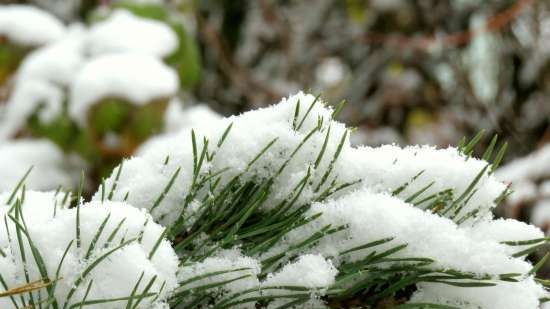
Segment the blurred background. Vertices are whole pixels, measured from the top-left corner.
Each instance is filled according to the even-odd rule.
[[[510,184],[514,192],[498,210],[498,215],[520,219],[548,229],[550,223],[550,1],[540,0],[222,0],[146,0],[124,1],[94,0],[44,0],[12,1],[0,0],[0,190],[10,190],[33,164],[34,169],[27,177],[27,186],[34,189],[74,188],[84,167],[87,188],[95,188],[101,180],[122,158],[138,153],[143,145],[196,124],[275,103],[283,96],[302,90],[320,94],[330,104],[348,102],[338,118],[358,130],[352,136],[353,143],[375,146],[388,143],[409,144],[455,145],[462,139],[484,132],[477,149],[478,156],[491,145],[493,136],[498,135],[498,146],[507,143],[507,151],[496,177]]]

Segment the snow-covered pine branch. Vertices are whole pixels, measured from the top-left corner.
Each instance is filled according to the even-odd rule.
[[[548,241],[539,229],[511,220],[493,220],[491,211],[506,192],[506,186],[493,177],[490,162],[469,157],[469,147],[438,149],[426,146],[399,147],[390,145],[375,148],[350,146],[349,129],[333,120],[335,112],[317,97],[299,93],[273,106],[214,122],[205,123],[141,150],[141,155],[124,161],[104,183],[93,200],[125,201],[134,206],[148,210],[156,221],[168,228],[168,235],[181,259],[181,273],[189,273],[188,268],[198,267],[223,250],[239,250],[243,256],[235,259],[252,258],[261,266],[258,276],[260,282],[274,278],[294,261],[315,253],[327,262],[325,267],[319,267],[316,272],[328,274],[333,266],[338,271],[329,286],[314,293],[296,293],[305,286],[280,287],[276,294],[264,294],[262,282],[257,288],[242,292],[226,291],[208,298],[177,297],[174,301],[191,307],[214,302],[214,308],[240,307],[241,302],[231,303],[232,298],[264,305],[298,307],[311,306],[310,297],[335,306],[351,299],[360,299],[367,305],[393,298],[396,302],[431,303],[458,307],[491,309],[514,308],[537,309],[540,299],[549,295],[533,278],[532,265],[522,258]],[[304,273],[289,270],[290,282],[300,283]],[[203,291],[213,284],[205,282]]]
[[[69,201],[68,195],[57,192],[38,192],[21,190],[15,194],[7,193],[0,195],[0,214],[3,220],[0,230],[0,294],[0,308],[7,308],[119,308],[124,305],[130,308],[165,308],[163,302],[168,294],[176,285],[177,258],[169,243],[163,239],[163,228],[155,223],[146,213],[122,202],[90,202],[71,209],[67,208]]]

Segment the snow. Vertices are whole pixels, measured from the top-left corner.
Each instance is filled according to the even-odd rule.
[[[300,205],[313,199],[327,188],[330,181],[315,190],[338,148],[341,139],[346,129],[343,124],[330,120],[332,111],[317,103],[306,118],[299,130],[293,130],[292,125],[296,103],[300,100],[301,106],[300,122],[315,97],[300,93],[276,105],[220,120],[201,123],[194,126],[200,151],[203,137],[210,139],[210,152],[216,152],[216,156],[203,170],[217,171],[229,168],[223,175],[225,180],[243,172],[243,179],[258,177],[263,178],[272,176],[285,163],[286,159],[317,125],[318,116],[324,120],[320,132],[315,132],[300,149],[275,181],[272,193],[262,207],[266,209],[274,207],[287,197],[307,174],[309,168],[315,182],[305,188],[296,204]],[[331,178],[342,184],[360,180],[361,183],[344,190],[341,194],[359,187],[368,187],[375,192],[390,192],[411,181],[414,176],[424,172],[399,195],[403,199],[434,182],[418,199],[450,188],[456,191],[456,197],[466,190],[471,183],[487,164],[481,160],[463,157],[455,148],[439,149],[427,146],[417,146],[404,148],[388,145],[377,148],[363,147],[355,148],[351,146],[348,135],[344,140],[340,157],[335,163]],[[123,199],[127,192],[132,192],[128,201],[137,207],[150,207],[163,188],[178,167],[190,172],[193,163],[191,146],[191,131],[184,128],[180,133],[161,138],[140,149],[138,158],[132,158],[125,163],[115,195],[115,200]],[[474,195],[462,209],[459,216],[479,207],[478,218],[491,217],[491,209],[495,206],[494,201],[505,189],[504,185],[485,172],[478,184]],[[182,200],[191,183],[192,173],[185,172],[180,175],[166,198],[153,212],[153,216],[158,219],[170,213],[179,212],[177,200]],[[329,125],[331,129],[325,153],[316,170],[314,165],[326,137]],[[234,124],[221,149],[216,149],[215,145],[230,124]],[[248,164],[275,138],[275,143],[247,170]],[[156,190],[140,191],[138,187],[148,187]],[[171,216],[162,223],[168,225],[175,216]],[[140,175],[141,170],[148,171],[147,177]],[[114,181],[115,172],[106,183]],[[171,158],[167,164],[163,164],[167,156]],[[127,165],[131,165],[132,171],[125,170]]]
[[[72,25],[62,38],[54,42],[32,52],[25,58],[17,72],[17,83],[23,83],[29,79],[52,82],[54,84],[66,87],[75,77],[85,60],[84,40],[86,35],[86,29],[81,25]]]
[[[165,132],[178,132],[187,129],[192,128],[197,125],[201,125],[203,123],[211,123],[221,119],[223,117],[214,111],[206,104],[199,104],[186,107],[185,108],[179,100],[175,99],[170,102],[167,108],[165,115]]]
[[[376,148],[368,147],[351,148],[343,155],[347,158],[340,161],[336,169],[345,171],[355,179],[359,178],[363,179],[363,185],[377,192],[386,192],[395,190],[421,173],[416,180],[412,181],[398,196],[405,198],[422,189],[434,182],[432,186],[417,198],[417,200],[446,189],[453,189],[456,193],[455,199],[466,190],[480,172],[487,166],[487,162],[473,158],[466,158],[454,148],[438,149],[432,146],[410,146],[403,148],[393,145],[385,145]],[[480,179],[476,187],[477,191],[459,213],[464,214],[474,209],[479,209],[478,217],[491,216],[491,209],[496,206],[494,201],[505,189],[505,185],[498,181],[486,171]]]
[[[165,127],[164,129],[165,133],[152,137],[140,145],[134,153],[138,156],[163,146],[167,143],[178,140],[181,135],[188,135],[189,130],[198,126],[206,126],[210,124],[215,123],[223,117],[212,110],[206,105],[202,104],[196,105],[186,108],[184,108],[179,100],[173,99],[168,106],[165,115],[164,123]]]
[[[547,163],[550,162],[550,145],[546,145],[529,155],[525,157],[515,160],[500,168],[496,173],[497,178],[503,181],[510,182],[515,182],[520,180],[531,179],[535,180],[550,176],[550,165]]]
[[[275,249],[276,253],[286,251],[290,245],[299,243],[328,224],[335,227],[347,224],[349,229],[323,238],[311,251],[327,256],[338,257],[340,252],[378,240],[394,236],[394,240],[383,245],[341,256],[335,260],[339,263],[361,260],[374,251],[379,252],[401,244],[409,244],[406,248],[393,255],[394,258],[418,257],[430,258],[436,261],[427,267],[434,269],[452,269],[469,272],[494,275],[515,272],[525,274],[533,267],[523,260],[512,258],[508,247],[499,243],[503,239],[518,240],[540,238],[543,234],[537,229],[513,220],[499,220],[491,223],[492,227],[486,226],[478,229],[474,236],[469,229],[460,229],[450,220],[411,206],[396,198],[389,195],[360,191],[330,202],[315,204],[308,212],[310,216],[319,213],[323,213],[319,219],[290,233],[286,238],[285,245]],[[526,308],[537,308],[531,304],[538,304],[538,299],[546,294],[544,290],[535,284],[532,278],[528,277],[517,284],[519,293],[509,293],[516,286],[504,283],[481,291],[451,288],[443,285],[420,285],[432,287],[438,292],[433,295],[457,294],[462,302],[478,303],[479,299],[489,298],[481,304],[483,309]],[[439,303],[446,304],[436,299],[431,299]],[[523,233],[522,237],[516,233]]]
[[[512,183],[512,187],[513,193],[506,200],[512,205],[516,205],[527,201],[527,202],[536,200],[538,196],[538,189],[537,185],[533,182],[528,180],[519,180],[519,181]]]
[[[394,254],[396,258],[419,257],[435,260],[428,266],[434,270],[450,269],[498,278],[500,274],[511,273],[527,274],[533,266],[521,258],[513,258],[512,254],[522,249],[500,243],[509,240],[526,240],[542,237],[542,232],[534,227],[512,220],[493,220],[491,211],[495,206],[494,201],[506,187],[485,169],[489,164],[485,161],[464,156],[455,148],[438,149],[430,146],[412,146],[403,148],[393,145],[377,147],[352,147],[343,124],[331,120],[332,110],[319,102],[312,107],[308,117],[304,116],[314,100],[312,95],[299,93],[283,100],[276,105],[220,120],[196,123],[193,127],[199,154],[205,146],[202,138],[209,139],[208,153],[216,155],[200,167],[199,176],[223,170],[219,187],[237,175],[244,181],[260,181],[274,177],[270,193],[257,210],[263,212],[272,209],[288,198],[293,190],[310,175],[295,205],[312,205],[305,214],[310,217],[322,213],[319,218],[293,230],[270,250],[255,258],[261,260],[289,250],[326,226],[348,226],[345,230],[324,237],[310,248],[301,252],[296,262],[285,266],[261,283],[262,287],[289,284],[325,287],[333,282],[337,265],[362,259],[374,250],[379,251],[403,244],[408,246]],[[157,222],[169,226],[181,214],[190,225],[201,210],[201,194],[186,210],[181,207],[193,180],[193,154],[190,128],[184,128],[180,132],[162,138],[123,163],[113,200],[126,200],[134,206],[150,211]],[[476,291],[439,284],[423,284],[415,299],[429,299],[441,294],[434,301],[443,304],[468,303],[485,309],[532,308],[546,292],[530,276],[523,276],[516,284],[503,283]],[[437,214],[412,205],[407,198],[422,189],[426,189],[415,200],[449,189],[454,192],[453,201],[466,192],[479,175],[479,180],[472,190],[474,196],[464,200],[456,216]],[[359,181],[324,200],[316,201],[332,182],[339,185]],[[376,247],[341,255],[342,251],[392,236],[392,241]],[[151,208],[175,173],[181,167],[181,172],[160,204]],[[458,225],[457,218],[477,209],[479,213]],[[105,182],[107,189],[115,184],[118,167]],[[222,146],[217,144],[229,125],[233,125]],[[294,117],[298,101],[301,105],[296,122]],[[393,197],[392,192],[405,185],[404,189]],[[509,293],[516,285],[520,294]],[[324,176],[333,164],[334,168],[328,176]],[[92,199],[97,200],[101,197],[97,192]],[[434,294],[442,288],[446,293]],[[340,157],[334,159],[340,148]],[[264,149],[263,156],[256,157]],[[323,185],[322,178],[329,179]],[[318,155],[325,149],[324,156]]]
[[[31,206],[25,206],[22,210],[27,224],[43,224],[54,218],[57,212],[66,209],[70,206],[70,194],[59,191],[25,191],[24,205],[33,205]],[[0,207],[4,208],[8,203],[11,196],[12,198],[12,203],[18,198],[22,196],[22,190],[20,189],[14,194],[11,190],[0,193]],[[6,234],[2,234],[0,237],[0,243],[4,244],[8,239]]]
[[[332,264],[332,263],[320,255],[306,254],[299,257],[297,261],[286,265],[278,273],[269,274],[266,280],[262,284],[263,287],[297,286],[306,287],[312,290],[323,289],[327,288],[335,282],[335,278],[338,273],[337,269]]]
[[[542,227],[546,227],[546,228],[550,227],[550,199],[544,199],[544,200],[537,202],[533,208],[533,211],[531,215],[531,222],[537,226]]]
[[[101,256],[125,240],[129,241],[142,235],[141,241],[135,240],[111,254],[94,267],[77,287],[74,294],[68,301],[69,306],[79,303],[83,299],[87,286],[92,283],[87,300],[107,299],[130,296],[141,274],[143,278],[138,291],[142,291],[149,282],[156,276],[149,292],[158,292],[164,283],[165,287],[159,298],[158,303],[165,299],[168,291],[172,290],[176,284],[177,258],[169,243],[165,239],[161,242],[153,257],[149,260],[149,255],[162,233],[163,228],[155,224],[147,214],[125,203],[105,202],[94,202],[80,206],[80,249],[75,239],[77,209],[58,209],[55,216],[44,216],[40,214],[46,209],[55,207],[54,201],[43,198],[44,194],[27,190],[22,208],[29,235],[43,259],[47,272],[53,277],[57,270],[65,249],[71,244],[60,270],[54,294],[58,302],[63,304],[71,290],[86,268]],[[16,238],[6,239],[7,229],[3,224],[0,228],[0,248],[9,255],[5,258],[0,257],[0,273],[7,274],[6,283],[12,288],[25,283],[19,248]],[[35,263],[29,262],[27,266],[31,281],[38,280],[40,276]],[[106,225],[93,248],[91,244],[99,228],[107,217]],[[9,298],[0,298],[1,308],[15,308]],[[149,299],[145,299],[135,308],[150,308],[154,306]],[[121,222],[122,227],[109,244],[109,237]],[[8,228],[11,235],[15,235],[15,225],[8,219]],[[0,214],[3,218],[10,207],[4,206],[0,208]],[[86,306],[92,309],[106,308],[104,304]],[[42,290],[42,298],[46,297],[46,292]],[[117,302],[122,306],[126,302]]]
[[[538,297],[542,296],[539,294],[540,288],[533,280],[528,280],[518,283],[511,283],[501,282],[497,286],[476,288],[451,289],[442,285],[427,283],[420,284],[419,291],[415,292],[411,301],[412,302],[424,303],[429,302],[465,308],[498,309],[536,309],[540,308]]]
[[[0,36],[4,36],[14,43],[25,46],[36,46],[48,43],[58,39],[64,35],[64,26],[59,20],[49,13],[29,5],[2,5],[0,8]]]
[[[471,235],[477,239],[488,239],[496,242],[511,241],[524,241],[543,238],[544,234],[540,229],[532,225],[512,219],[501,219],[493,220],[480,223],[470,229]],[[523,247],[515,246],[509,248],[511,254],[528,248],[530,246]]]
[[[517,214],[518,208],[523,205],[534,205],[531,215],[531,222],[540,227],[547,228],[550,221],[550,213],[548,203],[550,196],[550,181],[546,180],[550,177],[550,145],[545,145],[536,151],[522,158],[517,159],[503,166],[496,171],[496,177],[501,180],[510,183],[513,194],[508,197],[505,205],[512,215]]]
[[[81,163],[73,158],[69,158],[55,145],[49,141],[45,140],[20,139],[15,141],[8,141],[0,143],[0,178],[0,191],[11,191],[31,166],[34,168],[26,179],[25,184],[27,188],[37,190],[51,190],[55,189],[59,186],[69,189],[74,187],[78,180]]]
[[[97,55],[109,53],[126,52],[130,51],[146,53],[160,58],[169,56],[178,47],[178,38],[172,29],[167,25],[159,21],[138,17],[125,10],[116,10],[105,20],[97,23],[91,27],[87,42],[88,50],[91,55]]]
[[[285,265],[282,269],[275,273],[268,274],[267,278],[262,283],[262,295],[276,296],[303,293],[303,291],[295,291],[272,289],[268,289],[275,287],[304,287],[309,289],[311,294],[310,300],[306,303],[296,308],[326,308],[320,298],[335,281],[338,271],[331,262],[320,255],[304,254],[299,257],[295,262]],[[291,302],[293,298],[284,298],[278,297],[269,304],[268,308],[277,308]]]
[[[349,228],[342,232],[323,238],[313,250],[324,255],[338,257],[340,252],[378,240],[394,236],[394,241],[371,249],[378,251],[402,244],[408,244],[407,248],[399,252],[395,257],[422,257],[434,259],[433,269],[446,269],[450,268],[468,272],[496,274],[508,272],[524,273],[530,270],[530,265],[522,260],[511,260],[508,254],[508,247],[500,244],[489,235],[480,235],[475,240],[466,230],[458,228],[456,224],[448,219],[414,207],[393,196],[361,190],[326,203],[315,203],[308,212],[309,217],[319,213],[324,213],[321,217],[309,224],[295,230],[288,235],[286,242],[274,250],[278,253],[286,251],[287,247],[298,243],[328,224],[334,227],[348,224]],[[342,257],[342,261],[357,261],[370,252],[361,251]],[[504,225],[503,230],[510,227]]]
[[[0,138],[4,139],[15,135],[20,128],[24,127],[29,117],[39,109],[38,114],[40,121],[48,123],[61,113],[66,94],[66,89],[75,77],[84,62],[83,39],[85,32],[84,28],[78,24],[70,27],[66,35],[61,39],[31,52],[23,61],[17,72],[12,92],[6,104],[0,126]]]
[[[5,139],[11,137],[26,123],[28,119],[33,113],[38,112],[39,119],[44,122],[50,122],[57,116],[61,114],[63,103],[63,93],[59,88],[50,83],[44,81],[30,79],[16,85],[7,103],[2,115],[2,121],[0,124],[0,139]]]
[[[118,53],[97,57],[86,63],[72,83],[70,91],[70,103],[69,112],[71,117],[83,124],[85,120],[86,112],[90,106],[103,99],[110,98],[119,98],[136,105],[142,105],[156,99],[167,99],[174,95],[178,89],[178,78],[174,70],[167,66],[158,59],[152,56],[138,53]]]
[[[178,281],[183,282],[204,275],[219,272],[227,271],[228,272],[216,275],[210,275],[203,279],[196,280],[182,287],[186,290],[218,282],[236,280],[215,289],[226,292],[236,293],[259,287],[259,281],[257,277],[261,270],[261,266],[258,260],[245,256],[237,249],[223,250],[201,262],[195,263],[188,266],[183,266],[178,273]],[[249,276],[245,278],[237,279],[243,276]]]

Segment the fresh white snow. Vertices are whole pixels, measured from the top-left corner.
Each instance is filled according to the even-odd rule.
[[[27,5],[0,5],[0,35],[5,37],[16,44],[24,46],[39,46],[53,41],[58,39],[64,35],[65,28],[61,21],[48,12],[39,9],[33,6]]]
[[[68,28],[67,33],[60,39],[36,50],[30,53],[23,61],[17,72],[17,77],[16,84],[24,83],[30,79],[50,82],[60,86],[67,87],[74,78],[86,60],[84,45],[84,40],[86,36],[86,29],[81,25],[75,24]]]
[[[263,207],[271,208],[287,197],[290,193],[307,174],[309,169],[315,182],[304,189],[297,205],[312,199],[325,190],[333,179],[342,184],[361,181],[347,190],[366,186],[376,192],[390,192],[407,183],[412,182],[398,195],[404,199],[434,182],[418,199],[428,196],[446,189],[453,189],[459,194],[463,193],[488,163],[477,159],[463,157],[455,148],[437,149],[427,146],[402,148],[390,145],[377,148],[362,147],[356,148],[351,146],[348,134],[344,139],[345,125],[330,120],[332,111],[326,108],[319,102],[313,107],[307,118],[303,116],[315,97],[299,93],[276,105],[220,120],[201,123],[194,126],[200,151],[203,137],[209,138],[211,145],[215,145],[229,125],[233,124],[229,135],[220,149],[212,146],[211,152],[216,151],[215,158],[202,168],[214,171],[229,168],[224,174],[225,179],[244,172],[243,177],[270,177],[285,163],[286,159],[318,124],[318,119],[324,119],[321,127],[323,131],[314,133],[287,164],[280,176],[275,179],[274,190]],[[150,190],[144,193],[136,187],[158,188],[164,186],[177,168],[192,170],[191,129],[185,129],[180,132],[140,149],[140,157],[126,160],[114,199],[121,199],[130,191],[129,202],[138,207],[149,207],[160,191]],[[495,205],[494,200],[505,190],[505,185],[490,177],[487,170],[479,180],[475,194],[462,209],[459,215],[463,215],[475,208],[479,208],[478,218],[491,216],[490,211]],[[191,173],[182,173],[161,205],[152,214],[157,218],[177,210],[178,205],[173,199],[183,199],[182,193],[187,191],[192,177]],[[335,163],[330,180],[317,189],[323,175],[328,168],[339,146],[343,140],[340,156]],[[298,130],[292,130],[295,107],[299,100],[301,104],[301,112],[297,122],[302,124]],[[320,159],[316,170],[314,167],[330,126],[330,133],[324,156]],[[275,141],[260,159],[247,169],[248,165],[271,141]],[[168,155],[171,159],[167,165],[162,164]],[[143,176],[140,170],[150,171],[147,177]],[[418,173],[422,173],[415,181],[410,182]],[[107,184],[113,181],[114,173]]]
[[[136,105],[143,105],[155,99],[167,99],[174,95],[178,89],[178,78],[175,71],[153,56],[137,53],[118,53],[101,56],[93,59],[85,64],[71,85],[69,113],[71,117],[83,124],[85,120],[86,112],[90,106],[103,99],[110,98],[119,98]]]
[[[55,296],[60,306],[67,300],[69,306],[79,304],[90,287],[86,300],[110,299],[130,296],[140,277],[143,276],[137,291],[142,294],[147,284],[151,282],[150,292],[157,293],[164,287],[155,303],[161,303],[176,284],[177,258],[169,243],[163,239],[151,259],[149,256],[162,233],[163,228],[153,222],[147,214],[127,204],[111,202],[94,202],[80,206],[79,221],[79,239],[76,235],[77,210],[64,208],[54,200],[59,199],[52,193],[42,193],[27,191],[22,206],[22,212],[28,234],[42,258],[47,272],[55,282]],[[7,225],[0,226],[0,247],[8,256],[0,258],[0,271],[9,287],[17,287],[26,283],[17,237],[7,238],[6,226],[11,236],[16,234],[16,227],[6,216],[11,205],[5,205],[8,194],[1,194],[0,199],[3,204],[0,208],[0,216],[7,219]],[[32,282],[41,278],[36,264],[31,258],[26,267]],[[126,306],[127,300],[108,303],[85,306],[97,309]],[[0,301],[0,307],[8,309],[16,308],[9,297],[2,297]],[[139,305],[135,302],[136,308],[153,308],[152,298],[145,298]],[[108,255],[89,271],[85,270],[104,255]],[[130,242],[119,249],[114,250],[120,243]],[[103,229],[96,241],[96,235],[104,223]],[[72,297],[68,297],[72,288],[76,288]],[[46,290],[41,290],[42,297],[46,297]],[[14,298],[17,303],[21,306],[20,298]],[[67,255],[62,257],[67,247]],[[59,277],[54,276],[59,269]],[[64,264],[59,268],[62,258]],[[25,237],[23,243],[29,243]],[[121,227],[116,233],[119,223]]]
[[[314,100],[313,96],[300,93],[283,100],[277,105],[216,121],[196,124],[193,128],[199,153],[204,146],[203,137],[209,140],[209,153],[216,156],[201,167],[201,173],[214,172],[227,169],[222,175],[222,184],[238,174],[244,180],[260,180],[277,175],[271,193],[259,210],[264,211],[272,208],[285,199],[309,173],[310,178],[295,206],[313,202],[331,183],[342,184],[359,181],[334,195],[326,201],[314,203],[306,214],[311,217],[321,213],[319,218],[292,231],[270,251],[257,258],[262,259],[286,252],[326,226],[348,226],[346,230],[324,237],[311,248],[302,252],[298,261],[269,276],[262,287],[294,283],[311,287],[330,285],[337,272],[333,265],[362,259],[374,250],[379,252],[404,243],[408,246],[394,254],[396,258],[419,257],[433,259],[432,270],[452,269],[490,276],[496,280],[500,274],[513,272],[527,275],[532,267],[531,263],[511,256],[526,247],[503,245],[502,241],[530,240],[543,237],[542,231],[514,220],[493,220],[491,211],[495,206],[494,200],[501,195],[506,186],[489,173],[488,162],[461,155],[456,148],[438,149],[427,146],[400,147],[389,145],[376,148],[351,146],[344,125],[331,120],[332,110],[318,101],[304,118]],[[127,199],[131,205],[149,210],[178,168],[182,169],[168,193],[152,213],[156,221],[169,226],[180,212],[192,223],[200,204],[197,200],[183,212],[181,206],[192,182],[193,159],[190,129],[183,129],[179,133],[166,137],[141,151],[139,155],[124,161],[113,200]],[[485,309],[535,309],[547,292],[529,276],[523,276],[516,284],[500,282],[495,286],[479,289],[463,289],[442,284],[421,284],[412,301],[429,301],[450,305],[460,304]],[[409,197],[421,190],[425,190],[414,201],[448,189],[454,190],[453,201],[466,193],[476,178],[479,178],[469,198],[463,197],[461,207],[457,212],[441,215],[411,204]],[[394,240],[379,246],[342,255],[343,251],[390,236]],[[456,220],[476,209],[480,210],[476,215],[458,225]],[[114,185],[118,167],[105,182],[107,188]],[[231,129],[221,148],[216,145],[230,124]],[[298,101],[301,105],[296,121],[294,117]],[[321,183],[327,170],[331,171],[325,184]],[[264,155],[253,161],[262,150]],[[510,293],[516,287],[519,293]],[[93,199],[101,197],[98,192]]]
[[[22,83],[16,84],[3,112],[1,115],[2,120],[0,124],[0,140],[12,137],[26,122],[33,113],[38,112],[39,119],[44,122],[50,122],[57,116],[61,114],[64,96],[62,90],[58,87],[46,81],[30,79]]]
[[[166,24],[159,21],[138,17],[127,11],[123,10],[116,10],[105,20],[97,23],[92,26],[86,42],[88,51],[92,55],[97,55],[109,53],[126,52],[140,52],[149,54],[160,58],[169,56],[178,47],[178,39],[174,31]]]
[[[25,184],[28,189],[39,190],[53,190],[60,186],[66,189],[71,189],[78,183],[78,179],[82,164],[78,159],[68,157],[55,145],[47,140],[40,140],[22,139],[14,141],[7,141],[0,143],[0,178],[0,191],[11,191],[32,165],[33,169],[26,179]]]

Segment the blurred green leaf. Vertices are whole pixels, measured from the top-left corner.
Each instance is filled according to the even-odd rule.
[[[106,99],[94,105],[88,113],[88,125],[96,134],[102,135],[111,132],[120,132],[127,123],[131,108],[130,104],[122,100],[116,99]]]
[[[129,11],[138,16],[146,18],[153,19],[165,22],[168,20],[167,14],[163,6],[157,4],[151,3],[138,3],[126,1],[121,1],[113,4],[114,8],[120,8],[125,9]]]
[[[180,83],[184,88],[191,89],[196,85],[200,78],[201,72],[200,55],[195,40],[187,33],[182,25],[174,23],[172,23],[172,27],[178,36],[179,40],[179,45],[177,51],[167,58],[167,63],[175,67],[178,73]]]
[[[2,85],[16,70],[21,61],[25,57],[29,50],[29,48],[20,47],[4,41],[4,43],[0,37],[0,85]]]

